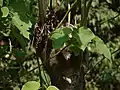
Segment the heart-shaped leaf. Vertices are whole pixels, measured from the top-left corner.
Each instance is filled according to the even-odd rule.
[[[51,37],[52,39],[52,44],[54,49],[56,49],[61,48],[64,44],[66,42],[69,40],[69,35],[72,31],[70,28],[66,27],[62,28],[61,28],[54,31]]]
[[[30,81],[26,83],[25,83],[22,88],[21,90],[38,90],[40,87],[40,83],[35,81]]]
[[[91,43],[91,41],[95,36],[93,32],[88,28],[81,27],[80,29],[79,27],[79,31],[78,34],[81,41],[83,45],[87,45],[90,41]]]

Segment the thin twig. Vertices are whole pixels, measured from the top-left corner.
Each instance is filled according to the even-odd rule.
[[[106,58],[104,56],[102,59],[98,60],[95,64],[91,69],[86,72],[89,73],[90,73],[91,70],[94,69],[95,66],[100,62]]]
[[[49,60],[55,57],[56,56],[65,49],[70,45],[67,45],[64,47],[52,56],[49,58],[47,59]]]
[[[65,19],[69,13],[70,11],[77,2],[77,0],[75,0],[73,4],[72,4],[70,8],[66,13],[56,28],[56,29],[60,27],[62,23]]]
[[[42,79],[40,67],[41,66],[40,61],[39,62],[40,57],[37,57],[37,61],[39,72],[40,85],[42,88]]]
[[[115,16],[107,20],[102,21],[100,24],[101,25],[108,21],[112,20],[116,18],[120,15],[120,13]]]
[[[93,0],[89,0],[86,8],[87,9],[86,12],[87,18],[88,16],[88,15],[90,8],[91,5]]]
[[[9,53],[13,52],[12,51],[12,46],[10,38],[9,40],[8,38],[9,42],[10,49]]]

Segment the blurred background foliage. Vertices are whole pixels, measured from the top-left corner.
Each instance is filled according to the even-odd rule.
[[[39,75],[37,63],[35,55],[35,51],[33,47],[31,47],[31,43],[33,38],[34,26],[38,17],[38,6],[37,8],[38,3],[37,0],[0,0],[0,33],[0,89],[3,90],[20,90],[20,89],[25,82],[32,80],[39,81]],[[112,59],[110,60],[109,60],[105,58],[94,50],[94,45],[92,49],[91,45],[90,43],[90,47],[88,48],[90,52],[89,61],[87,72],[85,76],[86,82],[86,90],[119,90],[120,88],[120,0],[92,0],[92,4],[88,15],[88,21],[87,19],[88,24],[87,27],[88,27],[93,31],[95,35],[99,36],[105,43],[109,48],[112,55]],[[52,27],[54,28],[56,27],[59,22],[60,22],[67,11],[68,10],[67,5],[68,4],[67,0],[53,0],[53,6],[55,14],[56,19],[55,20],[56,26]],[[71,24],[75,26],[81,23],[80,17],[81,17],[80,5],[79,0],[78,0],[76,4],[71,10]],[[67,22],[67,17],[62,24],[64,26]],[[75,0],[70,0],[69,2],[71,5],[74,1]]]

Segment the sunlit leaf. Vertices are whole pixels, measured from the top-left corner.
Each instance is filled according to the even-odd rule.
[[[25,83],[22,88],[21,90],[38,90],[40,87],[40,83],[35,81],[30,81],[26,83]]]
[[[20,30],[20,34],[24,36],[25,38],[29,39],[29,37],[30,33],[26,30],[30,30],[28,29],[30,28],[32,24],[30,23],[31,22],[27,23],[21,20],[19,16],[17,15],[19,14],[14,14],[14,16],[12,18],[12,23]]]
[[[6,7],[2,7],[1,10],[3,14],[2,17],[7,17],[9,13],[9,9]]]
[[[78,32],[79,36],[79,37],[83,45],[87,45],[90,41],[91,43],[91,41],[95,36],[92,31],[88,28],[81,27],[80,29],[79,27],[79,34]]]
[[[46,89],[49,90],[60,90],[56,87],[54,86],[50,86]]]

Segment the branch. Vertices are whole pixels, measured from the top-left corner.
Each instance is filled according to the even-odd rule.
[[[93,67],[89,70],[86,72],[88,73],[93,69],[94,69],[96,65],[100,62],[106,58],[104,56],[103,58],[97,61]],[[112,55],[113,54],[120,50],[119,47],[117,50],[111,53],[111,57]]]
[[[89,9],[93,0],[89,0],[87,6],[87,10],[89,13]]]
[[[56,28],[56,29],[60,27],[62,23],[65,19],[69,13],[70,11],[77,2],[77,0],[75,0],[73,4],[71,6],[69,10],[68,8],[68,10],[60,22]]]
[[[41,65],[39,60],[40,58],[41,57],[37,57],[37,61],[39,72],[40,85],[42,88],[42,82],[43,84],[42,79],[40,67]]]
[[[48,0],[38,0],[39,13],[39,21],[41,26],[43,26],[45,21],[44,22],[45,18],[46,10],[48,6]]]
[[[114,19],[118,17],[119,15],[120,17],[120,13],[115,16],[107,20],[102,21],[100,24],[101,25],[106,22]]]
[[[84,26],[85,26],[86,16],[86,0],[81,0],[81,25]]]
[[[55,57],[56,56],[65,49],[70,45],[67,45],[64,47],[52,56],[49,58],[47,59],[49,60]]]
[[[12,51],[12,46],[10,38],[9,40],[8,38],[9,42],[10,49],[9,53],[13,52]]]
[[[68,15],[68,25],[70,25],[71,19],[71,12],[69,12]],[[68,11],[70,8],[71,7],[69,1],[68,3]]]

